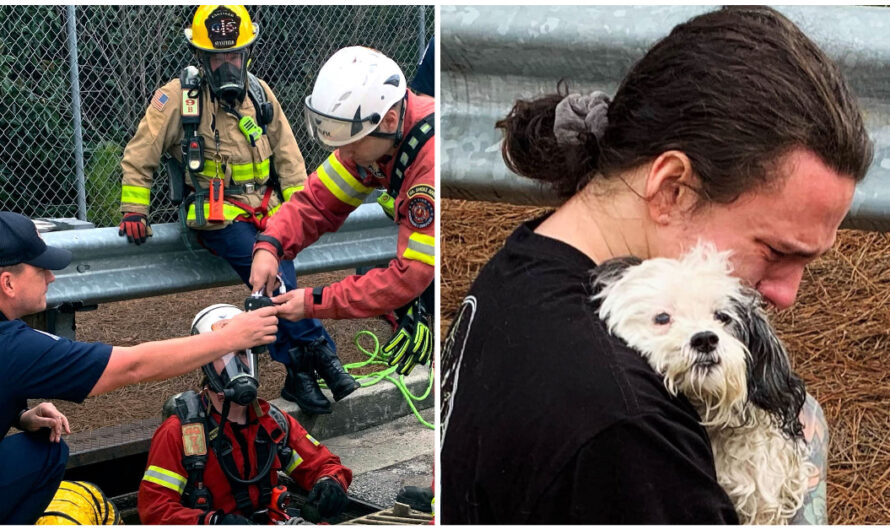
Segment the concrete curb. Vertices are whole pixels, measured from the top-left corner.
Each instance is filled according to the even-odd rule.
[[[315,438],[322,440],[359,431],[388,422],[412,413],[407,402],[397,387],[387,380],[382,380],[373,386],[361,388],[339,402],[334,402],[332,414],[315,416],[303,413],[296,404],[282,399],[273,400],[274,404],[294,416]],[[148,452],[152,435],[161,422],[160,413],[157,418],[78,433],[64,437],[70,449],[67,470]],[[419,395],[425,390],[429,380],[429,367],[419,366],[406,379],[406,385],[412,394]],[[427,398],[415,404],[420,411],[433,406],[435,393],[432,389]],[[330,391],[324,390],[328,397],[333,401]]]
[[[280,398],[273,401],[275,405],[292,415],[315,437],[321,440],[359,431],[382,424],[412,413],[407,401],[397,387],[389,381],[384,379],[372,386],[360,388],[339,402],[334,402],[330,390],[322,390],[333,403],[333,413],[325,415],[311,415],[303,413],[295,403]],[[409,376],[405,378],[405,384],[412,395],[421,395],[429,383],[429,368],[424,365],[415,368]],[[427,398],[415,404],[419,411],[433,406],[435,389],[431,389]]]

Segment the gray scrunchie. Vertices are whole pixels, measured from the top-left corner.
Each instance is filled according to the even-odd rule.
[[[581,133],[592,133],[599,142],[602,138],[608,124],[607,111],[611,101],[608,95],[599,91],[595,91],[588,95],[569,94],[555,107],[554,134],[559,145],[579,145],[581,142],[579,137]]]

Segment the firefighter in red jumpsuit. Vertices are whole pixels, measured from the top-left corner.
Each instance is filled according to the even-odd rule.
[[[384,353],[392,354],[391,364],[399,363],[399,373],[408,373],[415,364],[425,364],[432,351],[432,338],[429,329],[429,312],[433,310],[433,294],[435,232],[434,145],[434,99],[411,92],[398,65],[380,52],[364,47],[341,48],[321,68],[312,93],[305,103],[306,123],[311,135],[334,151],[308,179],[304,191],[285,202],[255,243],[250,279],[253,288],[274,289],[279,259],[290,259],[326,232],[336,231],[350,214],[379,186],[388,191],[377,200],[399,226],[397,256],[385,269],[373,269],[363,275],[354,275],[328,286],[294,290],[272,299],[283,306],[278,316],[291,320],[306,318],[358,318],[378,316],[395,310],[401,327],[384,347]]]
[[[277,471],[284,471],[302,488],[310,492],[308,503],[321,517],[331,517],[340,513],[348,503],[346,491],[352,479],[352,471],[341,464],[340,459],[317,441],[292,417],[256,396],[257,388],[255,356],[248,350],[229,354],[203,367],[205,385],[202,393],[187,392],[174,397],[164,409],[171,414],[153,435],[146,469],[139,488],[138,511],[142,524],[243,524],[272,522],[268,510],[272,501],[273,488],[278,484]],[[192,334],[209,332],[223,326],[241,310],[229,304],[217,304],[201,311],[193,321]],[[223,436],[214,436],[219,426]]]

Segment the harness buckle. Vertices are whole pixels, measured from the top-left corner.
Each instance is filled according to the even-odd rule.
[[[250,194],[255,192],[256,187],[255,183],[247,183],[243,185],[245,193]]]

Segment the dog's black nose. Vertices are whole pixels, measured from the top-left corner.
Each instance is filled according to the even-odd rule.
[[[719,340],[718,336],[713,332],[709,331],[702,331],[704,332],[699,332],[693,335],[690,342],[691,346],[697,351],[703,353],[709,353],[715,350],[717,343],[718,345]]]

